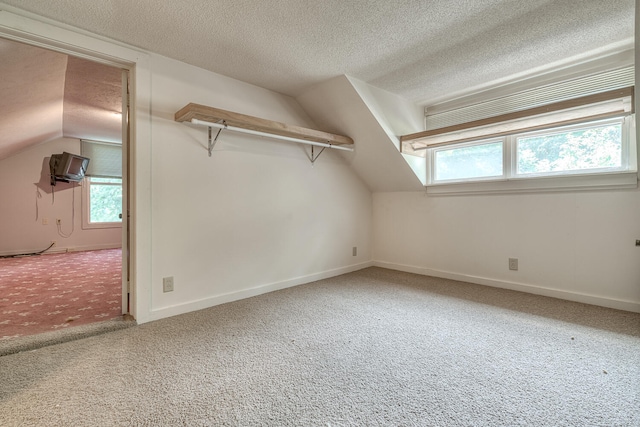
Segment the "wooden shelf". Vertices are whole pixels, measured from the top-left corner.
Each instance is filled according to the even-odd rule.
[[[175,121],[182,122],[189,122],[194,119],[215,123],[223,122],[227,125],[277,135],[336,145],[353,145],[353,140],[346,136],[338,135],[326,132],[259,118],[216,108],[190,103],[175,113]]]

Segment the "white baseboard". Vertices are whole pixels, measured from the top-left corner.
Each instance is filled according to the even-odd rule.
[[[57,249],[55,245],[51,250],[47,251],[47,253],[73,252],[86,251],[98,250],[109,249],[118,249],[122,247],[122,245],[118,243],[119,244],[111,244],[89,245],[85,246],[63,247]]]
[[[534,294],[599,306],[627,311],[640,313],[640,303],[631,301],[620,300],[587,294],[542,287],[540,286],[506,281],[456,273],[421,267],[391,263],[380,261],[373,261],[373,266],[406,272],[422,275],[437,277],[494,287],[519,291]]]
[[[162,308],[151,310],[150,316],[142,322],[157,320],[164,318],[207,308],[279,290],[337,276],[370,267],[374,264],[370,261],[362,263],[356,264],[313,274],[294,278],[288,280],[260,285],[255,287],[238,291],[210,297]]]
[[[114,249],[121,248],[121,243],[115,244],[94,244],[82,246],[62,247],[64,246],[54,246],[50,249],[43,253],[44,254],[64,253],[71,252],[88,251],[93,250],[110,249]],[[0,256],[7,256],[19,254],[28,254],[41,251],[42,249],[35,250],[31,249],[25,249],[27,250],[22,250],[4,251],[0,252]]]

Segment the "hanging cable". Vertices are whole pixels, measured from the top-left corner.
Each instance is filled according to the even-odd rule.
[[[76,186],[75,181],[72,185],[72,218],[71,231],[67,234],[65,234],[62,230],[61,221],[60,219],[56,219],[57,228],[58,232],[59,235],[64,238],[68,238],[73,234],[75,225],[75,190]]]
[[[35,214],[35,221],[38,221],[39,217],[39,209],[38,200],[42,198],[42,196],[36,184],[36,198],[35,203],[36,207]]]
[[[8,255],[4,255],[0,256],[0,259],[9,258],[26,257],[39,255],[45,252],[55,245],[55,243],[52,243],[45,249],[37,252]]]

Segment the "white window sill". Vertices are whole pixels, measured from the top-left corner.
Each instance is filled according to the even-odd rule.
[[[631,189],[638,188],[638,173],[633,171],[591,175],[577,175],[546,177],[526,178],[477,181],[426,185],[426,191],[428,195],[450,195],[491,194],[545,192],[580,191],[611,189]]]
[[[84,222],[82,226],[82,229],[99,229],[118,228],[122,228],[122,222],[97,223],[88,223]]]

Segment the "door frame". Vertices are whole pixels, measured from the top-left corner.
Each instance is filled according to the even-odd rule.
[[[121,217],[122,231],[121,235],[122,243],[122,302],[122,315],[130,313],[131,290],[130,285],[130,230],[129,225],[130,217],[129,184],[130,180],[129,177],[130,169],[129,165],[130,137],[130,110],[129,69],[122,69],[122,75],[121,79],[122,85],[121,89],[122,97],[121,117],[122,129],[121,147],[122,153],[122,198]]]
[[[123,202],[123,263],[129,258],[127,265],[123,265],[123,313],[128,312],[141,324],[149,320],[151,297],[150,281],[151,273],[151,197],[150,193],[151,175],[151,130],[150,99],[151,87],[150,54],[114,41],[11,7],[3,6],[0,15],[0,37],[78,57],[127,70],[130,90],[128,123],[129,127],[126,151],[123,139],[123,161],[127,161],[127,173],[123,173],[123,191],[127,192],[128,202]],[[129,296],[128,307],[125,303],[128,282]],[[125,220],[127,209],[131,215]]]

